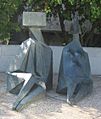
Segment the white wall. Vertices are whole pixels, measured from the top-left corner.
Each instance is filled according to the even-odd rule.
[[[101,75],[101,48],[84,48],[84,50],[88,53],[91,67],[91,73],[97,75],[95,74],[100,75]]]
[[[19,49],[20,46],[18,45],[7,45],[9,46],[5,45],[0,45],[0,72],[4,72],[7,71],[10,63],[16,54],[18,54],[20,50]],[[88,52],[89,58],[90,59],[91,71],[92,74],[101,75],[101,64],[100,66],[101,62],[101,48],[84,48],[85,51]],[[61,55],[63,47],[61,46],[49,46],[52,48],[53,52],[53,66],[54,70],[53,68],[54,73],[58,73],[60,63]]]
[[[7,45],[9,46],[5,45],[0,45],[0,72],[6,72],[8,69],[10,63],[15,55],[19,53],[19,45]]]

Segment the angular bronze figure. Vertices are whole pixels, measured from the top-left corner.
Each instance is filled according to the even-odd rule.
[[[17,110],[24,104],[29,101],[33,98],[41,93],[44,93],[46,89],[47,90],[48,90],[52,88],[52,53],[51,49],[47,46],[37,41],[31,39],[27,39],[29,40],[24,41],[21,46],[23,46],[22,51],[24,53],[21,53],[17,56],[16,56],[14,61],[11,66],[10,73],[8,73],[8,88],[9,92],[16,94],[18,94],[18,97],[13,106],[13,109]]]
[[[59,75],[58,80],[57,93],[63,94],[67,94],[67,103],[72,104],[77,102],[81,99],[85,97],[87,95],[91,93],[93,85],[92,87],[92,84],[91,75],[89,59],[88,60],[88,55],[83,49],[80,44],[79,40],[75,40],[75,38],[73,41],[68,44],[68,45],[64,47],[62,54],[60,66]]]
[[[46,90],[50,90],[52,87],[52,52],[51,48],[46,45],[43,41],[43,38],[40,29],[38,28],[40,25],[38,27],[34,28],[30,28],[31,34],[32,32],[31,38],[30,38],[22,43],[20,47],[20,51],[18,55],[14,57],[14,62],[11,63],[10,68],[8,74],[8,80],[7,85],[8,91],[14,94],[18,94],[18,96],[14,104],[13,105],[13,109],[18,111],[22,109],[25,105],[32,101],[36,100],[45,96],[45,94]],[[38,13],[33,14],[31,11],[31,15],[28,14],[30,13],[27,13],[28,16],[31,16],[41,18],[39,17],[43,18],[39,15],[45,16],[42,14]],[[33,22],[28,23],[29,24]],[[39,16],[36,15],[38,14]]]

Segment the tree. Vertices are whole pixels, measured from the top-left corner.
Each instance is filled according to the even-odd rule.
[[[98,24],[101,24],[101,8],[100,10],[101,5],[101,1],[99,0],[46,0],[42,1],[38,0],[32,1],[34,0],[29,0],[29,3],[33,2],[33,11],[36,10],[36,11],[39,10],[45,11],[47,14],[48,15],[52,14],[54,15],[58,14],[59,16],[61,28],[64,35],[64,39],[66,39],[66,35],[64,27],[64,22],[63,24],[64,19],[69,19],[70,21],[71,17],[71,12],[75,11],[76,9],[79,13],[79,15],[84,15],[86,19],[88,19],[92,22],[93,26],[93,29],[97,27],[98,26],[99,26]],[[87,40],[87,42],[84,44],[86,45],[88,41],[89,39],[91,40],[92,35],[88,36],[88,34],[86,37],[82,37],[82,42],[84,45],[83,41],[84,43],[86,38]],[[41,6],[43,7],[40,7],[40,5],[41,3],[42,4]],[[98,28],[100,31],[101,27]],[[92,32],[89,34],[93,34],[93,32]],[[41,9],[36,9],[39,8]],[[100,20],[100,23],[99,22]]]
[[[20,0],[0,0],[0,40],[4,40],[9,38],[10,36],[10,32],[14,29],[18,30],[18,24],[16,23],[12,20],[13,16],[16,12],[21,3]]]
[[[99,0],[42,0],[44,1],[40,0],[0,0],[0,39],[4,39],[9,38],[10,34],[11,31],[15,29],[18,30],[19,30],[19,25],[15,21],[14,19],[16,15],[15,14],[23,13],[21,12],[24,10],[23,7],[25,5],[27,5],[27,7],[30,7],[29,11],[45,11],[47,15],[51,14],[55,14],[54,15],[58,13],[60,20],[61,27],[63,32],[64,32],[64,27],[63,23],[64,19],[71,19],[71,11],[72,11],[76,9],[79,11],[79,14],[83,14],[93,22],[101,21],[101,20],[98,19],[101,19],[101,8],[100,10],[101,5],[101,1]]]

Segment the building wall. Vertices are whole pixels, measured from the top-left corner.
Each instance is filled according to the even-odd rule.
[[[20,46],[18,45],[7,45],[9,46],[5,45],[0,45],[0,72],[7,72],[8,70],[9,65],[10,63],[13,59],[15,55],[19,54],[20,50]],[[86,48],[85,46],[84,50],[88,53],[91,67],[91,73],[95,75],[101,75],[101,64],[100,66],[101,62],[101,48],[94,48],[90,47]],[[54,73],[58,73],[59,69],[60,62],[62,50],[63,50],[63,46],[49,46],[52,48],[53,52],[53,69]]]

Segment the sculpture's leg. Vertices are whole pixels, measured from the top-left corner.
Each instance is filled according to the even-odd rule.
[[[40,98],[41,97],[39,96],[44,97],[42,96],[46,89],[45,84],[43,82],[37,81],[40,79],[37,79],[42,77],[36,77],[32,76],[27,82],[26,80],[18,96],[16,101],[13,105],[13,110],[18,110],[27,103],[34,99],[38,98],[36,97]]]
[[[7,78],[7,91],[8,91],[13,94],[18,94],[20,91],[23,85],[24,81],[24,80],[19,79],[18,77],[14,76],[11,74],[6,74],[8,75]]]
[[[77,94],[75,95],[74,100],[73,100],[75,104],[76,104],[78,101],[80,101],[80,99],[82,99],[84,97],[84,93],[88,92],[84,88],[82,85]],[[84,92],[85,91],[85,92]]]
[[[37,86],[36,88],[32,89],[30,93],[28,93],[28,95],[23,98],[19,104],[19,105],[16,106],[16,111],[20,111],[22,109],[26,106],[33,101],[35,101],[39,99],[43,99],[41,98],[45,97],[45,92],[46,92],[44,88],[38,85]]]
[[[76,87],[76,83],[70,82],[68,82],[67,87],[67,103],[71,105],[72,105],[72,101],[71,100]]]
[[[29,80],[25,81],[21,90],[17,98],[15,104],[14,102],[13,109],[17,110],[16,109],[16,108],[19,104],[22,99],[28,94],[31,89],[35,84],[36,83],[36,79],[32,76]]]
[[[92,82],[87,82],[89,83],[82,83],[81,82],[80,87],[77,93],[74,98],[74,103],[76,103],[85,97],[92,92],[93,85]]]

